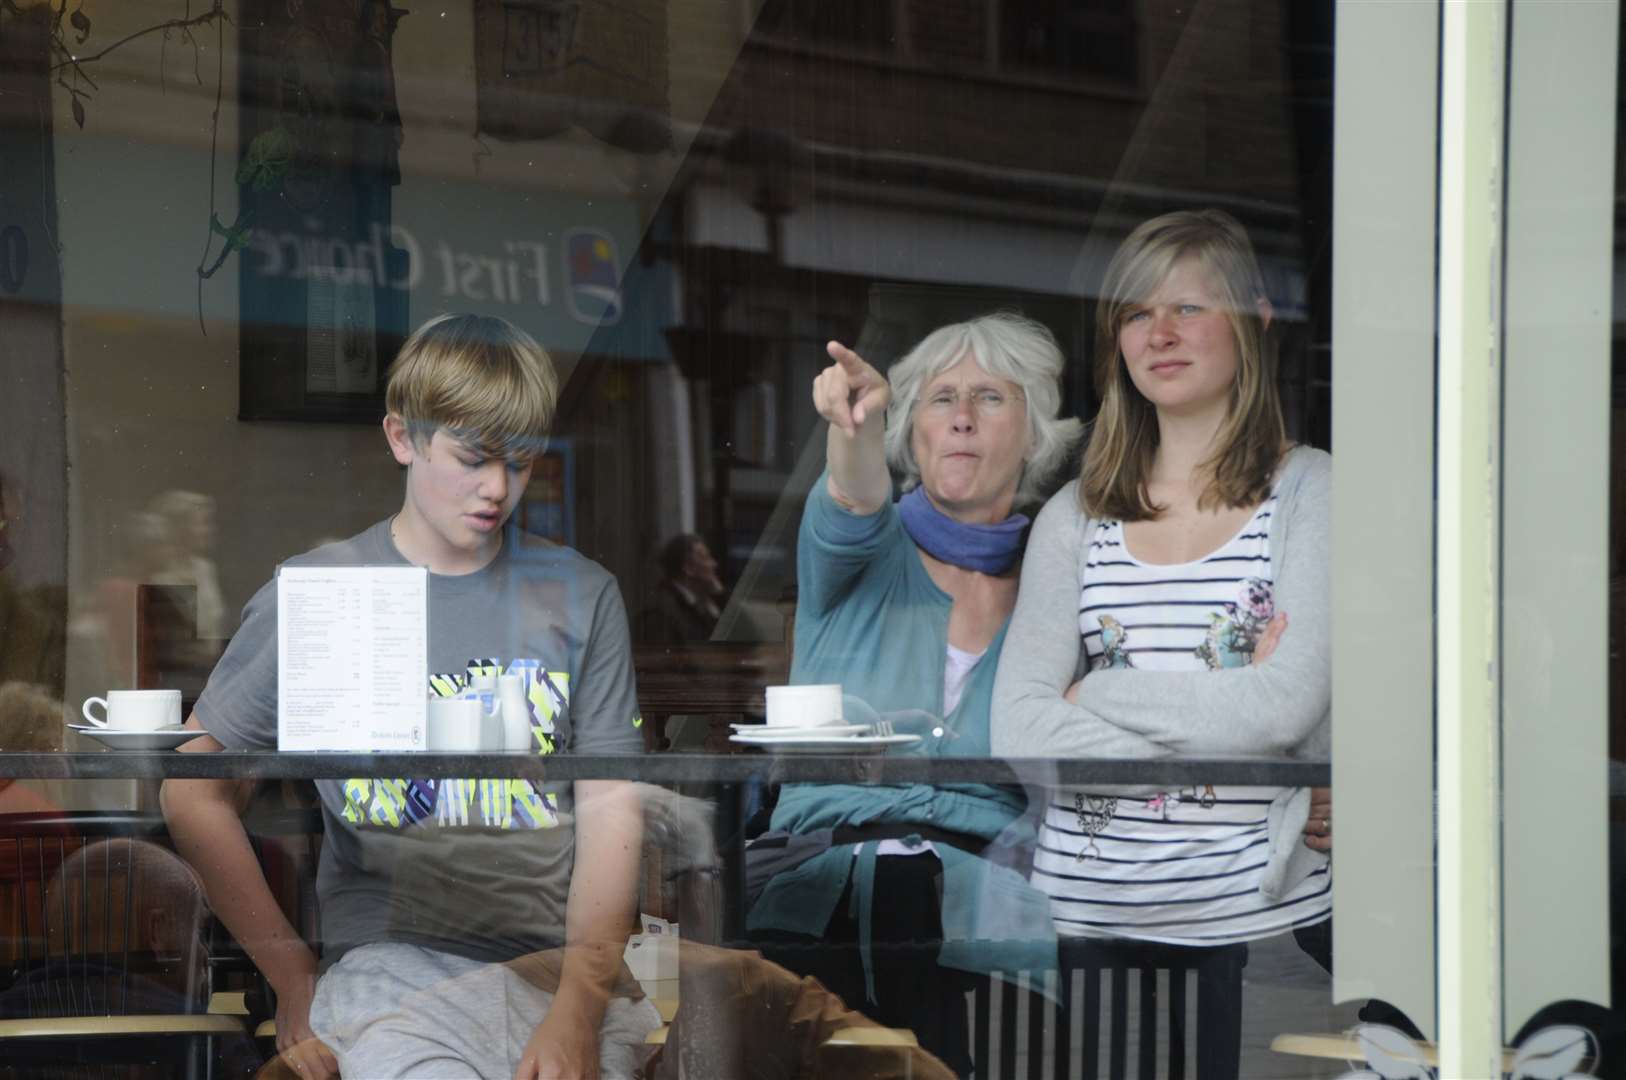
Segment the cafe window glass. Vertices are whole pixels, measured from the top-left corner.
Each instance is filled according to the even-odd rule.
[[[366,0],[0,3],[0,1018],[200,1014],[215,993],[219,1025],[161,1048],[100,1035],[63,1052],[37,1029],[0,1034],[0,1076],[62,1064],[250,1074],[275,1043],[253,1035],[291,985],[219,877],[230,865],[321,979],[366,946],[414,944],[451,956],[445,971],[522,956],[515,996],[559,989],[571,875],[603,814],[574,813],[599,782],[640,780],[644,825],[613,899],[636,929],[615,997],[629,1047],[664,1028],[689,1075],[732,1075],[795,1046],[805,1073],[847,1076],[906,1057],[915,1076],[1129,1071],[1333,1076],[1347,1068],[1279,1035],[1341,1035],[1373,1016],[1435,1036],[1429,813],[1433,467],[1437,12],[1420,4],[1378,20],[1364,6],[1131,0],[481,0],[429,7]],[[1099,343],[1126,349],[1136,311],[1103,334],[1101,302],[1114,255],[1144,221],[1217,210],[1247,235],[1258,277],[1222,332],[1240,366],[1244,322],[1262,339],[1258,396],[1332,501],[1327,638],[1303,732],[1215,749],[1202,732],[1146,735],[1166,713],[1137,711],[1107,748],[1004,752],[994,710],[1025,545],[1045,528],[1044,502],[1075,477],[1113,391],[1095,367]],[[1057,359],[1032,393],[950,355],[886,422],[898,439],[873,517],[831,495],[830,342],[885,373],[938,328],[983,319]],[[449,313],[539,345],[557,377],[548,429],[482,442],[465,425],[528,396],[511,383],[430,434],[386,422],[393,362],[416,330]],[[1037,588],[1062,604],[1067,673],[1108,684],[1158,667],[1246,682],[1272,600],[1261,575],[1232,576],[1200,616],[1082,625],[1082,583],[1067,572]],[[1334,776],[1326,700],[1336,713],[1341,805],[1401,807],[1420,822],[1397,868],[1346,859],[1336,885],[1318,851],[1335,827],[1318,794]],[[1205,813],[1240,838],[1223,872],[1172,874],[1155,857],[1097,895],[1115,843],[1159,851],[1164,826],[1206,827]],[[1221,560],[1271,565],[1269,516],[1295,496],[1254,484]],[[969,529],[950,478],[964,468],[975,500],[997,463],[997,535]],[[1028,485],[1027,410],[1054,401],[1051,472]],[[359,723],[392,665],[423,651],[425,684]],[[241,820],[246,843],[212,859],[188,810],[205,787],[215,825]],[[370,578],[372,622],[321,572],[390,566],[408,585]],[[864,542],[896,561],[851,597],[828,585]],[[729,971],[786,1009],[764,1019],[715,998]],[[951,565],[997,597],[965,637]],[[1233,902],[1258,920],[1209,951],[1203,924]],[[1145,286],[1132,299],[1171,321],[1202,314]],[[308,710],[320,707],[349,733],[317,753]],[[221,751],[197,751],[167,721],[193,714]],[[875,958],[903,940],[921,964],[905,979]],[[1400,827],[1377,814],[1351,827],[1370,850]],[[802,1039],[796,999],[841,1022]],[[118,699],[111,733],[90,699],[139,690],[175,696]],[[1265,864],[1305,892],[1259,901]],[[907,1033],[860,1047],[837,1031],[875,1026]],[[1184,888],[1235,873],[1249,884],[1223,896]],[[1411,770],[1379,800],[1384,752]],[[1130,939],[1108,964],[1077,939]],[[515,833],[542,885],[518,887]],[[936,529],[967,564],[950,564],[921,539]],[[997,570],[955,545],[998,548]],[[1156,903],[1113,890],[1168,885]],[[492,565],[517,583],[484,593]]]

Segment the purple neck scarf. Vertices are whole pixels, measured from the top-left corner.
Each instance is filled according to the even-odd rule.
[[[991,525],[962,523],[944,514],[931,503],[919,485],[899,499],[897,506],[904,528],[917,545],[934,557],[956,567],[992,575],[1003,574],[1014,565],[1020,553],[1030,518],[1021,514],[1013,514],[1002,522]]]

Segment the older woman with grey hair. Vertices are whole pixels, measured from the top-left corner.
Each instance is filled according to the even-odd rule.
[[[842,683],[850,714],[870,710],[921,740],[909,751],[930,756],[989,756],[989,709],[996,665],[1015,600],[1027,519],[1016,508],[1038,501],[1078,440],[1078,421],[1057,419],[1063,359],[1052,335],[1040,324],[1013,314],[994,314],[937,329],[892,368],[890,381],[849,348],[830,342],[831,365],[813,382],[814,405],[829,422],[826,470],[810,494],[800,530],[793,683]],[[963,1075],[970,1070],[963,995],[971,977],[1050,967],[1055,942],[1044,897],[1000,862],[1000,853],[1028,838],[1012,827],[1026,807],[1022,791],[977,783],[948,786],[794,785],[782,790],[768,836],[754,843],[749,862],[775,871],[749,913],[748,928],[776,963],[817,977],[849,1003],[885,1024],[909,1027],[925,1047]],[[894,503],[889,463],[903,476],[904,496]]]

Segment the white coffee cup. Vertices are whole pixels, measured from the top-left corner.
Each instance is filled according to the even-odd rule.
[[[94,726],[127,731],[152,731],[170,727],[178,727],[181,723],[181,691],[174,689],[150,690],[112,690],[104,697],[90,697],[82,705],[82,713],[86,721]],[[104,714],[99,716],[92,712],[92,706],[100,704]]]
[[[427,750],[443,752],[477,752],[483,749],[482,737],[485,720],[483,705],[478,698],[431,698],[428,703],[427,730]]]
[[[771,727],[806,728],[840,725],[844,723],[841,684],[812,684],[802,685],[770,686],[765,690],[767,723]]]

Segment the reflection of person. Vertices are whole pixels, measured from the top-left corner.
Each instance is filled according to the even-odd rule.
[[[213,906],[278,992],[278,1045],[308,1079],[340,1068],[347,1077],[446,1074],[491,1076],[628,1075],[643,1037],[659,1020],[649,1002],[610,997],[634,910],[642,815],[635,789],[619,782],[437,781],[372,777],[318,782],[326,831],[317,885],[326,946],[319,980],[317,958],[277,910],[232,806],[230,784],[211,781],[167,781],[162,800],[178,847],[203,874]],[[528,335],[500,319],[459,314],[432,319],[408,339],[390,372],[384,426],[391,452],[406,471],[401,511],[348,541],[290,560],[297,565],[421,565],[428,574],[429,663],[437,687],[468,681],[468,657],[509,658],[511,669],[530,673],[533,736],[546,752],[632,753],[641,747],[625,613],[612,576],[577,553],[506,526],[550,425],[557,387],[550,358]],[[184,749],[275,748],[277,739],[276,592],[273,582],[256,594],[187,724],[207,734]],[[568,952],[557,994],[522,984],[500,962],[564,944]]]
[[[205,1007],[207,949],[202,938],[208,911],[197,875],[174,853],[156,844],[134,839],[96,841],[74,850],[53,872],[42,902],[50,933],[50,961],[26,969],[0,996],[0,1017],[15,1018],[66,1015],[176,1015],[201,1013]],[[247,1034],[217,1042],[217,1060],[227,1076],[253,1074],[261,1058]],[[159,1064],[131,1068],[131,1075],[168,1076],[185,1064],[185,1040],[170,1038],[150,1049]],[[82,1060],[101,1076],[106,1067],[93,1041],[81,1050]],[[111,900],[123,904],[127,885],[129,904],[108,916],[103,906]]]
[[[196,592],[196,635],[203,641],[217,641],[228,636],[225,606],[216,568],[211,556],[215,538],[215,506],[212,497],[195,492],[171,490],[154,497],[147,509],[163,527],[163,542],[159,550],[166,561],[158,562],[150,580],[158,584],[194,586]]]
[[[709,640],[721,613],[720,603],[726,591],[718,572],[718,564],[705,540],[697,534],[685,533],[674,537],[662,546],[658,560],[662,575],[654,603],[640,613],[638,641],[651,644],[687,644]]]
[[[63,600],[60,588],[19,588],[6,571],[16,558],[22,510],[15,485],[7,483],[4,474],[0,474],[0,682],[17,681],[43,685],[52,693],[60,695],[64,687],[66,635]]]
[[[50,872],[75,834],[59,817],[62,808],[41,790],[41,782],[0,776],[0,818],[23,814],[46,815],[45,822],[30,830],[44,841],[37,847],[0,839],[0,927],[15,928],[24,926],[18,905],[25,900],[24,878],[36,881]],[[22,752],[45,753],[63,749],[62,705],[40,686],[14,681],[0,684],[0,752]],[[14,955],[19,941],[5,942],[5,951]]]
[[[123,1007],[129,1012],[196,1012],[203,1006],[207,952],[202,938],[207,912],[202,886],[195,872],[173,852],[147,841],[119,839],[90,843],[65,859],[52,881],[46,897],[53,910],[74,915],[83,895],[96,892],[86,885],[90,881],[117,883],[122,891],[124,881],[134,881],[126,926],[106,928],[113,936],[106,941],[93,937],[75,940],[80,952],[116,954],[124,950],[153,962],[149,970],[132,974],[132,1000]],[[93,919],[81,924],[84,930],[94,935]],[[153,1007],[129,1007],[144,999]],[[101,1002],[98,1009],[110,1008],[110,1003]]]
[[[0,684],[0,752],[23,752],[44,753],[62,750],[63,744],[62,704],[40,686],[13,681]],[[0,777],[0,815],[59,813],[61,808],[39,791],[34,782],[8,777]],[[18,881],[19,850],[16,845],[0,843],[0,883]],[[66,828],[55,831],[64,836],[68,835]]]
[[[5,572],[15,556],[13,523],[19,516],[12,501],[16,489],[7,487],[0,473],[0,752],[48,752],[62,750],[64,736],[61,679],[63,639],[50,629],[53,623],[35,597],[15,590]],[[61,808],[38,789],[39,782],[0,777],[0,815],[59,812]],[[18,846],[0,843],[0,883],[18,882],[20,854]],[[66,829],[52,830],[65,837]],[[8,900],[0,896],[0,909]]]
[[[645,1075],[655,1080],[676,1080],[679,1076],[736,1077],[745,1080],[793,1080],[839,1076],[849,1080],[946,1080],[954,1074],[925,1050],[912,1046],[862,1047],[841,1055],[827,1044],[837,1033],[878,1027],[874,1020],[851,1008],[814,978],[800,977],[748,950],[718,948],[683,940],[678,952],[684,990],[667,1038],[656,1059],[645,1066]]]
[[[0,683],[0,751],[47,752],[62,749],[62,704],[42,686],[15,681]],[[4,790],[4,785],[9,778],[0,778],[0,790]]]
[[[10,500],[11,496],[4,482],[4,475],[0,473],[0,571],[7,569],[15,559],[16,552],[13,546],[12,520],[14,513]]]
[[[149,662],[164,671],[166,678],[186,679],[185,692],[192,697],[218,655],[222,639],[228,635],[226,610],[212,554],[214,542],[214,499],[190,491],[168,490],[152,498],[146,508],[129,516],[122,533],[123,547],[120,570],[99,582],[95,606],[80,612],[74,631],[99,646],[106,684],[114,686],[135,686],[138,591],[142,585],[178,586],[176,592],[167,591],[145,615],[155,622]]]
[[[1329,460],[1323,452],[1287,444],[1267,333],[1272,314],[1251,245],[1240,225],[1226,213],[1172,213],[1143,224],[1125,240],[1107,269],[1098,310],[1097,382],[1103,398],[1079,479],[1051,499],[1035,524],[994,699],[994,750],[1001,755],[1155,757],[1177,754],[1263,754],[1324,759],[1329,751],[1328,537]],[[1157,791],[1092,788],[1051,793],[1031,879],[1049,894],[1060,933],[1209,946],[1250,940],[1323,921],[1330,912],[1329,860],[1298,841],[1312,802],[1306,790],[1200,786]]]
[[[850,350],[831,342],[832,364],[814,382],[814,403],[829,422],[826,472],[810,493],[798,545],[798,601],[792,683],[843,683],[844,694],[892,720],[897,731],[921,735],[920,752],[935,756],[987,756],[989,701],[1017,585],[1017,568],[1027,520],[1012,509],[1038,498],[1042,483],[1064,462],[1077,436],[1077,421],[1057,421],[1062,356],[1047,329],[1015,315],[992,315],[941,328],[926,337],[884,377]],[[970,783],[940,788],[798,784],[782,790],[769,833],[793,857],[768,881],[747,922],[771,960],[810,975],[882,1023],[913,1029],[924,1046],[961,1074],[970,1068],[965,1019],[966,974],[1049,967],[1055,951],[1044,898],[1010,871],[979,857],[1026,808],[1020,790]],[[894,504],[888,460],[905,478],[906,495]],[[774,851],[758,840],[751,858],[766,861]],[[1006,920],[996,933],[978,922],[990,915]]]

